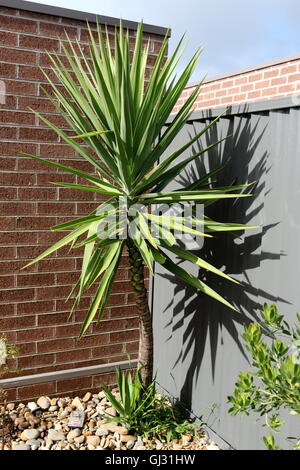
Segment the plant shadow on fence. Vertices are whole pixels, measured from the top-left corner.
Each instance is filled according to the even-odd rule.
[[[194,253],[238,280],[241,284],[234,284],[202,269],[195,268],[191,272],[219,293],[236,307],[237,313],[207,296],[188,287],[172,276],[162,274],[174,287],[174,296],[167,308],[173,311],[172,325],[166,325],[170,332],[170,337],[179,328],[182,332],[182,347],[173,363],[173,368],[185,361],[188,355],[188,369],[184,369],[184,379],[179,398],[187,407],[191,408],[194,381],[198,378],[208,339],[210,343],[211,367],[212,380],[214,380],[218,344],[224,327],[238,347],[241,354],[247,359],[236,324],[244,325],[258,319],[256,313],[263,302],[289,302],[279,297],[275,293],[263,291],[251,274],[264,260],[274,260],[274,270],[279,267],[277,262],[284,253],[269,253],[262,250],[262,240],[267,231],[274,229],[281,221],[276,219],[272,225],[264,226],[261,215],[264,209],[265,185],[265,177],[273,162],[269,162],[267,150],[259,152],[259,146],[266,128],[262,130],[252,123],[250,115],[244,115],[239,118],[230,115],[222,117],[223,125],[218,123],[209,129],[202,141],[193,146],[193,154],[228,135],[224,143],[210,150],[205,158],[200,158],[180,176],[177,182],[183,187],[197,180],[206,172],[210,171],[229,160],[223,171],[218,174],[214,187],[221,187],[232,183],[239,184],[258,182],[248,189],[253,196],[244,198],[235,199],[214,203],[205,214],[217,221],[243,223],[260,226],[260,228],[237,233],[222,232],[209,239],[205,239],[204,247]],[[189,136],[191,139],[199,130],[195,121]],[[178,293],[180,301],[175,303]]]

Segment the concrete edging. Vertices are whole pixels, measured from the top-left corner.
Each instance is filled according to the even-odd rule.
[[[137,361],[135,360],[133,361],[117,362],[103,365],[99,365],[65,370],[46,373],[41,374],[37,374],[0,380],[0,388],[6,389],[20,387],[28,385],[34,385],[40,383],[47,383],[45,382],[64,380],[79,377],[102,374],[106,373],[113,372],[117,367],[121,369],[129,369],[137,365]]]

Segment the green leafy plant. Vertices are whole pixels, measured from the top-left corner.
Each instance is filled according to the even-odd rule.
[[[141,375],[141,367],[137,371],[131,372],[124,372],[119,369],[116,369],[116,377],[120,398],[118,399],[105,384],[101,384],[106,397],[119,414],[117,417],[110,417],[109,420],[116,421],[125,425],[130,429],[134,428],[136,423],[141,415],[147,412],[149,408],[153,407],[156,393],[155,381],[153,380],[148,386],[144,387]]]
[[[23,155],[73,175],[77,178],[77,183],[50,182],[56,186],[72,188],[76,199],[76,191],[90,191],[103,196],[104,201],[93,211],[85,216],[54,226],[51,230],[70,232],[28,264],[30,266],[66,245],[84,248],[81,274],[69,297],[74,297],[74,310],[87,290],[96,286],[96,292],[80,331],[80,336],[86,332],[94,319],[101,321],[125,247],[128,251],[131,271],[131,282],[135,294],[140,326],[140,345],[138,361],[142,368],[142,379],[145,386],[152,382],[153,356],[153,331],[144,276],[145,265],[153,274],[153,262],[160,263],[169,272],[205,294],[235,310],[234,306],[201,280],[173,262],[170,256],[175,255],[217,275],[228,281],[237,282],[208,262],[176,244],[174,230],[203,237],[211,237],[215,232],[243,230],[250,227],[238,224],[217,222],[207,217],[160,216],[149,210],[154,205],[167,204],[174,207],[187,202],[206,206],[224,199],[250,196],[246,192],[249,185],[234,185],[216,188],[212,187],[211,177],[224,167],[217,168],[189,186],[172,192],[166,188],[188,165],[221,142],[217,142],[179,161],[179,157],[217,122],[218,117],[200,132],[176,150],[168,153],[169,146],[188,121],[200,90],[201,82],[193,91],[171,123],[166,126],[166,122],[186,86],[197,63],[201,49],[196,52],[178,78],[173,74],[183,51],[181,39],[171,56],[167,59],[168,35],[164,39],[148,81],[146,75],[150,40],[144,47],[142,24],[138,27],[133,55],[131,56],[129,34],[121,25],[114,38],[114,55],[111,51],[109,36],[104,34],[99,24],[96,35],[90,30],[89,60],[78,42],[75,48],[71,41],[60,42],[65,62],[59,56],[50,55],[58,86],[45,74],[52,89],[52,95],[45,92],[59,115],[63,117],[75,135],[61,129],[42,115],[33,111],[39,119],[90,164],[91,171],[87,172],[50,160],[27,154]]]
[[[107,421],[113,421],[123,424],[129,430],[135,434],[150,438],[154,437],[168,441],[176,438],[180,438],[183,434],[195,434],[197,426],[186,419],[185,414],[179,404],[171,402],[169,398],[157,393],[155,379],[147,386],[143,385],[141,373],[141,367],[137,371],[131,372],[116,370],[116,377],[119,396],[114,393],[104,384],[101,385],[107,399],[117,411],[118,416],[106,417]]]
[[[285,421],[279,417],[280,410],[285,409],[289,410],[291,415],[300,415],[300,317],[297,313],[297,322],[294,328],[290,326],[279,313],[276,304],[269,305],[265,304],[261,313],[262,320],[260,324],[254,323],[244,327],[243,337],[252,358],[252,365],[255,372],[240,372],[233,395],[227,398],[232,406],[228,412],[234,416],[241,413],[248,415],[253,411],[265,417],[266,426],[277,432]],[[276,450],[280,448],[275,445],[273,433],[263,438],[266,448]],[[296,437],[295,448],[299,448],[300,438]]]

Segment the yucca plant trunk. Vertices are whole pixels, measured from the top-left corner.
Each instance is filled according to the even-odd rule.
[[[150,384],[152,380],[153,368],[153,335],[152,320],[148,300],[148,292],[145,285],[144,272],[144,263],[139,251],[130,239],[126,241],[129,254],[129,259],[131,274],[131,282],[134,290],[139,319],[140,336],[139,345],[138,366],[142,368],[141,373],[144,386],[146,386]]]

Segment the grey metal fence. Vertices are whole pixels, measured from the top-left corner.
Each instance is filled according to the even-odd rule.
[[[230,159],[226,167],[218,177],[219,186],[229,184],[234,180],[239,184],[257,180],[253,197],[216,203],[211,214],[218,220],[246,223],[260,227],[246,232],[238,239],[223,234],[206,243],[200,252],[202,256],[240,281],[241,285],[236,285],[211,275],[206,277],[208,283],[237,306],[239,313],[234,312],[202,294],[187,288],[166,273],[160,266],[156,266],[157,277],[152,286],[152,301],[155,336],[155,360],[158,382],[172,395],[179,398],[198,416],[203,416],[210,427],[215,440],[222,439],[225,449],[229,445],[238,449],[263,449],[262,436],[268,433],[256,417],[231,417],[228,413],[227,395],[231,394],[239,371],[251,369],[241,336],[244,324],[256,318],[259,307],[265,302],[276,302],[280,309],[293,322],[300,305],[300,106],[296,99],[289,97],[232,107],[204,137],[192,148],[193,152],[228,135],[228,139],[191,165],[186,173],[170,185],[172,189],[188,181],[194,181],[202,174],[204,168],[211,169]],[[193,136],[222,111],[218,109],[204,112],[196,112],[173,144],[177,148]],[[287,422],[282,431],[281,436],[297,436],[297,418],[287,415]],[[190,271],[197,275],[199,271],[189,265]],[[279,438],[287,449],[287,442]],[[191,153],[189,149],[182,158]]]

